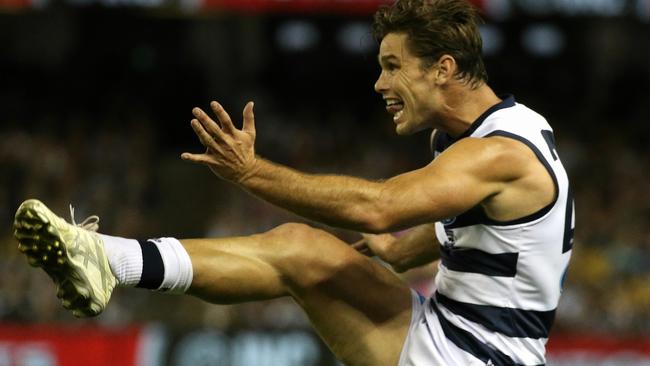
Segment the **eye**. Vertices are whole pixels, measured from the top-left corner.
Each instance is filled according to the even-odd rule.
[[[391,62],[387,63],[386,62],[385,68],[387,71],[392,72],[398,69],[399,67],[400,66],[394,63],[389,63]]]

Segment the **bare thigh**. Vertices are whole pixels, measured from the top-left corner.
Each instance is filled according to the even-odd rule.
[[[265,233],[249,237],[214,239],[182,240],[191,256],[195,273],[191,293],[211,302],[224,303],[266,299],[290,295],[306,313],[317,332],[339,360],[350,366],[373,365],[397,365],[411,320],[412,302],[409,288],[393,272],[357,252],[345,243],[329,233],[300,224],[286,224]]]

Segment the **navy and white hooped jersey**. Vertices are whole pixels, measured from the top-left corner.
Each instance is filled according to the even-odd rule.
[[[413,345],[406,345],[401,364],[427,365],[426,357],[451,365],[539,365],[545,363],[545,346],[558,303],[573,244],[574,216],[574,205],[567,176],[556,151],[552,129],[543,117],[515,100],[511,95],[488,110],[459,138],[455,139],[438,132],[432,139],[432,148],[436,156],[460,138],[501,136],[517,140],[525,144],[532,150],[551,176],[555,186],[556,196],[550,204],[535,213],[512,221],[502,222],[490,219],[479,206],[455,217],[436,223],[436,235],[440,243],[441,261],[435,281],[437,290],[433,296],[421,305],[422,311],[420,322],[426,326],[426,332],[432,340],[416,339],[418,331],[413,329],[408,339]]]

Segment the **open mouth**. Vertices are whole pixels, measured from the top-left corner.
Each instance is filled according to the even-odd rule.
[[[385,99],[386,105],[386,109],[389,113],[393,114],[393,118],[394,122],[398,121],[402,115],[404,110],[404,105],[403,101],[400,100],[395,98]]]

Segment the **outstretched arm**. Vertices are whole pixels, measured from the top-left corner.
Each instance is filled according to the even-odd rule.
[[[311,219],[335,226],[363,232],[378,233],[398,230],[436,221],[459,214],[476,205],[486,198],[499,192],[504,182],[518,178],[511,173],[513,162],[502,154],[498,144],[488,143],[483,139],[464,139],[455,144],[426,167],[403,174],[381,182],[370,181],[346,176],[306,174],[257,157],[254,150],[255,130],[252,103],[248,103],[244,109],[244,121],[242,130],[235,128],[228,114],[218,103],[212,102],[211,106],[218,119],[219,125],[198,107],[193,110],[196,119],[192,120],[192,127],[207,151],[203,154],[183,153],[182,158],[186,160],[206,164],[216,175],[234,182],[258,197]]]

